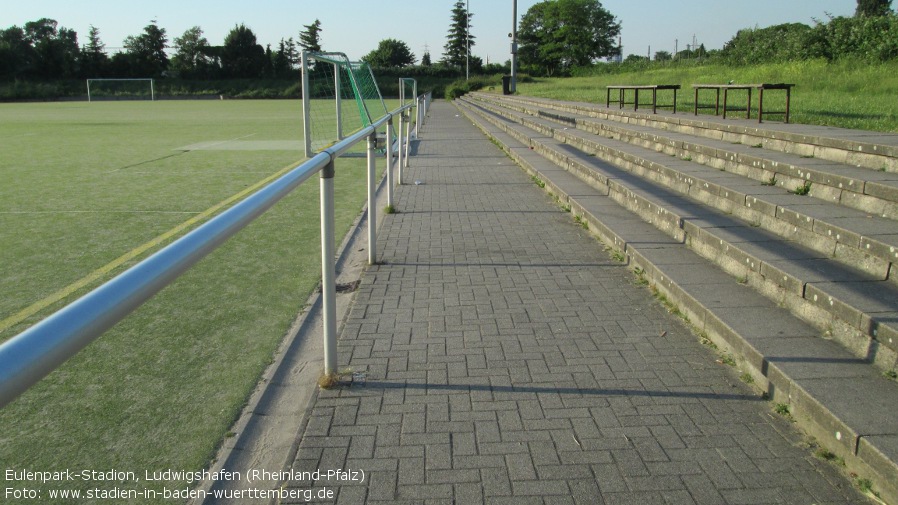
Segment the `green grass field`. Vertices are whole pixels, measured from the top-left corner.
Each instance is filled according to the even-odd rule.
[[[736,83],[784,82],[796,84],[792,95],[791,122],[824,125],[879,131],[898,132],[898,63],[894,62],[879,64],[846,61],[832,63],[816,60],[740,67],[727,66],[722,64],[655,66],[643,71],[638,71],[571,78],[540,78],[531,83],[518,83],[519,94],[567,100],[584,101],[605,103],[605,85],[679,84],[683,87],[678,97],[678,110],[692,115],[694,99],[691,85],[700,83],[719,84],[732,80]],[[765,110],[784,110],[784,92],[765,93]],[[733,95],[733,107],[746,103],[743,92]],[[713,100],[711,93],[699,97],[701,103],[710,104]],[[659,99],[669,103],[670,92],[659,92]],[[753,101],[756,118],[757,96],[755,92]],[[781,120],[781,117],[771,116],[770,120]],[[745,117],[736,113],[732,117]]]
[[[105,335],[0,412],[0,468],[54,471],[60,469],[127,470],[201,469],[207,465],[320,276],[318,183],[311,179]],[[302,151],[182,151],[177,148],[194,143],[233,140],[301,140],[301,103],[299,101],[196,101],[0,104],[0,181],[0,321],[0,341],[7,339],[234,203],[228,199],[304,158]],[[366,195],[363,158],[340,159],[336,178],[338,242],[360,211]],[[17,316],[22,310],[61,291],[136,248],[181,225],[182,229],[29,317]],[[71,489],[90,485],[75,482]]]

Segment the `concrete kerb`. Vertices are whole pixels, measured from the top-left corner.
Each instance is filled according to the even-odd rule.
[[[317,381],[322,371],[323,344],[322,339],[321,282],[309,296],[284,338],[271,365],[266,369],[238,419],[228,432],[234,435],[226,438],[209,467],[210,473],[226,470],[244,475],[251,470],[281,471],[289,467],[299,443],[298,433],[302,433],[308,420],[309,410],[318,395]],[[365,204],[337,249],[336,267],[338,284],[350,287],[346,290],[338,290],[336,302],[338,335],[354,298],[353,283],[359,280],[367,266],[367,229],[369,206]],[[243,481],[203,481],[197,487],[207,499],[195,499],[191,503],[229,503],[225,500],[212,500],[212,490],[229,489],[239,490],[264,487],[265,483]],[[386,203],[386,179],[384,170],[376,188],[378,228],[384,224],[383,207]],[[280,482],[269,482],[269,489],[275,489]]]
[[[677,309],[702,337],[710,339],[720,350],[734,354],[745,371],[751,376],[772,402],[789,404],[794,418],[804,429],[845,461],[849,468],[855,469],[865,475],[875,475],[874,484],[885,500],[898,501],[898,493],[890,476],[898,475],[895,459],[888,450],[882,449],[892,437],[885,437],[885,444],[873,437],[858,435],[836,414],[807,394],[776,362],[772,362],[747,339],[741,334],[740,329],[723,319],[665,273],[665,267],[650,260],[642,249],[628,242],[613,230],[605,226],[580,203],[578,198],[567,194],[562,188],[552,184],[552,192],[588,219],[591,230],[607,244],[623,254],[637,275],[646,279]],[[495,130],[487,127],[465,107],[459,108],[494,141],[501,143],[493,134]],[[539,173],[525,156],[512,156],[528,174]],[[505,144],[505,152],[519,152]],[[796,338],[807,336],[795,334]]]

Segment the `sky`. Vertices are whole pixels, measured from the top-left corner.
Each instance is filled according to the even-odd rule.
[[[263,46],[271,44],[274,49],[281,38],[298,38],[303,27],[319,19],[322,25],[321,42],[325,50],[345,53],[355,61],[377,47],[379,41],[390,38],[405,42],[418,59],[428,49],[434,62],[441,58],[455,0],[419,0],[415,1],[375,0],[167,0],[128,1],[94,0],[85,3],[68,0],[30,0],[7,3],[0,13],[0,29],[48,17],[77,32],[80,45],[86,43],[90,25],[96,26],[110,53],[121,47],[125,37],[142,33],[144,27],[153,19],[167,32],[170,44],[187,29],[199,25],[211,45],[221,45],[228,32],[241,23],[252,29]],[[603,0],[601,4],[621,22],[624,54],[645,55],[649,52],[682,50],[694,40],[708,49],[719,49],[741,29],[796,22],[812,25],[815,19],[826,20],[828,15],[852,16],[857,0]],[[468,0],[472,15],[471,33],[476,39],[471,53],[493,63],[502,63],[509,59],[513,0]],[[518,18],[540,0],[518,0]]]

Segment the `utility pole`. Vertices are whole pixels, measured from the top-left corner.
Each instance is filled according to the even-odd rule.
[[[511,93],[516,93],[517,65],[517,0],[513,0],[513,30],[511,34],[511,74],[510,89]]]
[[[466,5],[466,80],[469,80],[470,76],[470,38],[469,33],[470,11],[469,6],[470,0],[467,0]]]

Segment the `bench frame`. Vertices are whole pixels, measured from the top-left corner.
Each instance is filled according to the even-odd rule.
[[[638,110],[641,105],[652,105],[652,113],[657,113],[657,108],[672,108],[673,113],[676,114],[677,106],[677,93],[681,86],[679,85],[614,85],[606,87],[606,107],[610,107],[612,103],[619,104],[619,108],[623,109],[624,105],[634,105],[634,110]],[[659,105],[657,102],[657,94],[658,90],[673,90],[673,105]],[[652,101],[649,103],[640,103],[639,98],[639,94],[640,90],[652,90]],[[634,90],[634,95],[633,102],[626,101],[626,90]],[[612,100],[612,90],[618,90],[618,100]]]
[[[751,119],[751,102],[753,89],[759,89],[759,100],[758,123],[762,123],[765,115],[785,115],[785,123],[789,123],[790,115],[791,89],[795,84],[775,83],[777,84],[764,83],[760,84],[692,84],[695,95],[694,114],[698,115],[698,109],[715,109],[715,115],[719,115],[721,111],[720,96],[720,91],[724,90],[722,116],[725,120],[728,111],[738,111],[744,109],[728,109],[728,95],[730,90],[747,90],[747,98],[745,110],[747,119]],[[764,111],[763,100],[765,90],[786,90],[786,111]],[[699,90],[716,90],[716,100],[714,105],[699,105]]]

